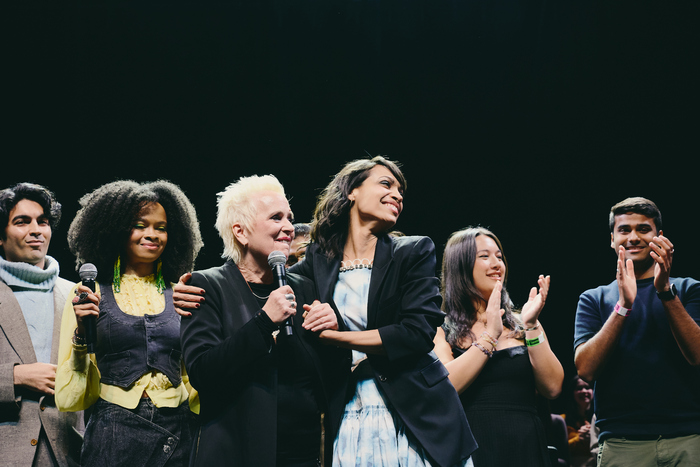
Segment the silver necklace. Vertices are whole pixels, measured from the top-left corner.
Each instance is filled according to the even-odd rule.
[[[350,270],[366,268],[364,269],[372,269],[373,265],[373,261],[366,258],[361,259],[357,259],[351,260],[341,261],[341,267],[339,272],[345,272]]]
[[[269,294],[266,296],[262,297],[256,294],[250,284],[246,280],[246,284],[253,295],[257,298],[261,300],[266,300],[269,298],[270,294]]]
[[[250,288],[252,294],[257,298],[261,300],[266,300],[268,299],[270,295],[262,297],[256,294],[252,290],[252,288]]]

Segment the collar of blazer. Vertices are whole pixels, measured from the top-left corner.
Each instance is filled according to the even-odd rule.
[[[393,261],[393,254],[392,239],[387,235],[379,235],[377,242],[371,275],[368,302],[368,327],[372,328],[377,313],[379,293],[383,282],[390,265]],[[334,258],[329,261],[325,253],[318,251],[313,260],[314,276],[322,301],[330,304],[337,311],[337,307],[332,298],[338,278],[340,266],[340,258]]]
[[[246,291],[250,291],[248,284],[237,265],[233,261],[229,260],[224,265],[224,269],[229,276],[230,283],[235,286],[230,289],[232,291],[239,291],[242,306],[241,311],[243,323],[247,322],[255,316],[260,308],[258,303],[251,291],[251,293],[246,293]]]
[[[36,357],[32,343],[24,317],[20,306],[11,289],[4,282],[0,281],[0,328],[19,357],[21,364],[37,363]]]

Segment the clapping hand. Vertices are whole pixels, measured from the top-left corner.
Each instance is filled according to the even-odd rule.
[[[498,340],[500,337],[503,331],[502,315],[504,314],[505,310],[501,308],[501,302],[502,282],[498,280],[492,291],[488,301],[485,313],[486,321],[485,326],[486,330],[494,340]]]
[[[617,278],[619,293],[619,302],[622,307],[629,309],[631,309],[637,293],[636,277],[634,271],[634,265],[631,259],[625,259],[625,248],[621,245],[619,248],[617,266]]]
[[[654,269],[654,285],[658,292],[662,292],[670,289],[670,273],[674,251],[674,246],[665,236],[655,236],[649,245],[652,250],[651,255],[656,262]]]
[[[538,318],[545,304],[549,289],[550,283],[550,276],[539,275],[538,281],[539,291],[537,287],[532,287],[529,294],[528,300],[523,307],[521,313],[523,324],[526,329],[535,327],[537,324]]]

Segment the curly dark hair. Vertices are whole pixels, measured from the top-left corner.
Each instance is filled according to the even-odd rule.
[[[54,194],[45,187],[36,184],[23,182],[0,191],[0,238],[6,240],[5,236],[6,228],[9,222],[9,215],[12,210],[21,200],[26,199],[36,202],[41,206],[52,230],[58,226],[61,216],[61,204],[57,202]]]
[[[502,317],[504,328],[509,329],[514,336],[522,335],[522,326],[513,314],[514,308],[506,288],[508,268],[502,246],[498,238],[488,229],[481,227],[468,227],[452,234],[447,242],[443,256],[442,271],[441,276],[443,301],[442,308],[446,315],[443,327],[445,331],[447,343],[455,347],[467,337],[475,339],[471,330],[477,318],[477,310],[474,303],[480,303],[486,306],[487,300],[480,292],[474,284],[473,271],[477,253],[476,237],[480,235],[487,235],[495,241],[502,253],[502,259],[506,268],[501,295],[501,306],[505,311]]]
[[[70,226],[68,233],[68,243],[70,250],[76,257],[76,271],[83,263],[93,263],[101,273],[103,283],[112,282],[114,265],[118,257],[125,255],[125,246],[130,235],[135,221],[144,206],[150,203],[158,203],[163,206],[167,217],[168,242],[161,256],[163,277],[166,282],[176,282],[182,274],[193,269],[195,260],[203,244],[195,209],[183,191],[175,184],[162,180],[142,184],[129,180],[120,180],[103,185],[80,199],[80,208]],[[122,262],[122,274],[125,266]]]
[[[407,186],[405,178],[399,167],[398,163],[390,161],[382,156],[377,156],[371,159],[359,159],[347,163],[322,192],[318,199],[311,225],[310,237],[312,242],[318,243],[320,249],[330,257],[341,256],[349,229],[349,215],[352,204],[348,197],[352,191],[366,180],[371,169],[378,165],[386,167],[397,180],[404,192]]]

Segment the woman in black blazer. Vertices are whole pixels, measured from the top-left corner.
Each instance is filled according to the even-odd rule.
[[[336,312],[340,330],[322,330],[320,340],[330,348],[324,355],[324,376],[330,395],[328,436],[334,439],[333,466],[382,465],[386,466],[421,465],[443,466],[466,465],[476,446],[455,390],[447,376],[447,371],[432,351],[436,330],[443,323],[444,315],[440,308],[439,282],[435,275],[436,257],[433,243],[428,237],[406,237],[390,233],[402,211],[405,180],[397,165],[379,156],[369,160],[359,160],[348,163],[324,190],[315,211],[311,234],[312,243],[307,249],[305,258],[289,270],[314,280],[320,300],[331,305]],[[309,327],[322,323],[325,318],[320,317],[303,325]]]
[[[287,285],[278,288],[267,260],[272,251],[280,251],[287,257],[294,233],[290,209],[281,184],[272,176],[241,178],[219,194],[217,228],[224,241],[224,256],[229,259],[223,266],[192,273],[191,286],[206,290],[206,299],[199,310],[183,320],[181,326],[183,355],[191,383],[199,391],[202,426],[194,444],[193,466],[317,467],[320,463],[322,431],[321,423],[327,400],[320,374],[320,362],[316,351],[317,341],[313,333],[303,328],[301,316],[293,319],[291,335],[285,335],[283,323],[305,308],[311,320],[324,322],[317,329],[337,329],[335,314],[329,306],[314,302],[315,294],[313,283],[306,278],[292,274],[287,275]]]

